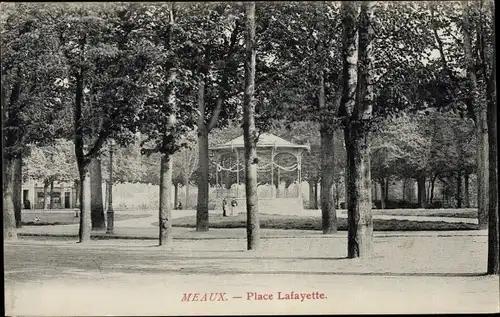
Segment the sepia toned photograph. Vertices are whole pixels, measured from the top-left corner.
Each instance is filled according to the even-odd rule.
[[[493,0],[457,1],[350,1],[104,2],[0,2],[3,217],[4,310],[6,316],[149,316],[500,313],[500,301],[495,4]]]

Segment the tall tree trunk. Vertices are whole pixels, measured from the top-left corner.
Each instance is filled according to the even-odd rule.
[[[495,97],[494,101],[490,101],[488,107],[488,118],[489,140],[489,182],[488,231],[488,274],[500,274],[499,263],[499,256],[500,252],[499,245],[499,230],[500,222],[498,204],[498,168],[497,131],[496,87],[496,79],[495,81]]]
[[[333,183],[335,183],[334,188],[335,186],[335,194],[336,192],[335,199],[336,209],[341,209],[340,204],[340,196],[341,190],[340,192],[341,182],[338,180]]]
[[[348,209],[347,206],[349,199],[348,182],[348,178],[349,172],[348,174],[348,169],[347,165],[346,165],[344,173],[344,205],[343,209]]]
[[[80,201],[79,193],[80,191],[80,182],[79,180],[75,180],[74,182],[75,194],[75,207],[78,206],[78,205]],[[77,215],[78,217],[78,212]]]
[[[3,235],[4,241],[12,241],[17,240],[17,235],[15,214],[14,205],[14,168],[15,164],[14,161],[15,159],[4,153],[3,168]]]
[[[372,25],[374,2],[366,1],[361,4],[361,11],[359,17],[359,38],[357,83],[355,96],[347,96],[344,100],[355,98],[354,108],[348,120],[345,130],[345,139],[347,156],[349,201],[348,206],[348,258],[360,258],[372,257],[373,252],[373,231],[370,160],[369,124],[372,118],[373,92],[372,82],[373,78],[373,57],[372,49],[373,29]],[[355,25],[355,19],[350,19],[349,23],[344,22],[347,40],[355,34],[351,27]],[[344,51],[345,60],[349,63],[355,63],[349,59],[349,45]],[[348,94],[352,87],[348,87],[343,91]],[[345,8],[353,5],[348,3]],[[350,67],[344,64],[345,69]]]
[[[314,195],[313,199],[314,204],[313,205],[313,209],[316,210],[318,209],[318,179],[315,178],[314,183]],[[337,201],[336,199],[335,201]],[[338,197],[337,198],[338,200]]]
[[[196,221],[196,231],[204,232],[209,230],[209,215],[208,210],[209,190],[209,186],[208,143],[208,132],[204,126],[200,131],[200,127],[198,127],[199,131],[198,132],[199,161],[200,175],[198,186],[197,208]]]
[[[45,181],[44,184],[43,202],[43,210],[46,210],[47,208],[47,194],[49,185],[48,181]]]
[[[441,188],[442,196],[442,201],[447,203],[446,196],[447,196],[446,194],[447,190],[446,186],[447,186],[444,182],[442,178],[440,181],[442,185],[442,190]]]
[[[426,188],[426,205],[427,207],[430,203],[430,200],[429,202],[431,187],[432,177],[428,179],[428,182]]]
[[[406,195],[407,188],[406,187],[407,183],[407,179],[405,178],[403,178],[403,182],[402,186],[403,184],[402,195],[402,201],[405,201],[405,198],[407,198]]]
[[[487,127],[483,127],[486,123],[486,115],[483,116],[482,110],[481,113],[481,118],[477,124],[477,139],[479,148],[477,154],[477,188],[478,210],[479,229],[485,229],[488,227],[488,155],[488,136]]]
[[[54,180],[51,180],[50,185],[50,190],[49,195],[50,199],[49,204],[49,209],[52,210],[54,206],[53,201],[54,201],[53,197],[54,193]]]
[[[477,185],[478,219],[480,229],[486,229],[488,225],[488,148],[487,113],[486,105],[475,97],[477,90],[477,79],[475,71],[476,63],[472,50],[471,39],[471,24],[469,18],[469,11],[467,1],[464,1],[463,20],[463,31],[465,58],[467,67],[467,71],[469,90],[468,92],[467,105],[469,112],[473,114],[475,123],[477,143],[478,148],[476,160],[477,164]]]
[[[86,166],[80,166],[79,170],[80,178],[80,190],[79,194],[80,198],[80,216],[79,239],[79,243],[86,243],[90,242],[91,236],[91,208],[90,203],[91,197],[91,189],[89,167],[87,163]]]
[[[417,177],[418,197],[418,201],[420,209],[421,208],[426,208],[426,190],[425,185],[426,181],[426,177],[421,175]]]
[[[159,218],[159,245],[167,247],[171,245],[172,239],[172,199],[171,195],[172,183],[172,160],[169,154],[163,154],[161,157],[160,180],[160,187]]]
[[[13,177],[14,177],[13,181],[14,185],[14,207],[16,223],[17,228],[22,228],[22,202],[23,204],[22,197],[22,160],[21,156],[14,158],[14,172]]]
[[[469,179],[469,175],[470,175],[468,171],[466,171],[464,175],[464,198],[465,208],[470,208],[470,198]]]
[[[178,208],[177,207],[179,203],[179,183],[175,183],[174,186],[174,208]]]
[[[386,209],[386,182],[383,178],[380,182],[381,192],[381,209]]]
[[[185,181],[184,179],[185,185],[185,200],[184,209],[188,209],[189,195],[189,178],[186,172],[185,177]]]
[[[321,191],[320,196],[322,215],[322,229],[324,234],[337,233],[337,223],[334,196],[334,131],[331,126],[323,124],[320,131],[321,153]]]
[[[308,179],[309,191],[309,201],[308,208],[310,209],[314,209],[314,193],[315,195],[314,188],[314,180],[311,178]]]
[[[384,186],[386,205],[387,205],[389,198],[389,187],[390,179],[388,175],[385,180],[385,188]]]
[[[432,177],[431,181],[430,198],[430,204],[433,204],[434,195],[435,183],[437,176],[437,174],[434,174]]]
[[[371,211],[371,206],[370,164],[369,151],[365,150],[369,146],[367,137],[361,137],[357,131],[347,131],[346,134],[349,143],[346,148],[347,152],[347,162],[349,170],[348,183],[349,198],[348,207],[348,258],[361,257],[367,257],[371,256],[373,249],[372,243],[373,237],[373,225]]]
[[[500,274],[500,263],[499,232],[500,222],[498,206],[498,165],[497,122],[496,67],[496,42],[495,38],[496,32],[494,29],[493,38],[493,60],[491,76],[489,80],[488,103],[488,118],[489,150],[489,206],[488,210],[489,214],[488,235],[488,257],[487,274]],[[495,25],[495,12],[494,3],[492,0],[490,3],[493,25]]]
[[[91,214],[92,230],[102,230],[106,229],[104,209],[102,190],[102,181],[101,160],[96,158],[91,160],[90,167],[91,196]]]
[[[229,89],[229,73],[232,71],[229,66],[231,64],[227,62],[222,72],[222,76],[218,91],[218,95],[215,103],[215,107],[207,124],[205,121],[205,79],[208,75],[208,67],[203,66],[200,69],[205,78],[200,81],[198,95],[198,110],[200,115],[198,119],[198,141],[202,140],[202,144],[199,144],[199,165],[201,172],[200,184],[198,190],[197,215],[197,231],[209,231],[209,216],[208,212],[209,190],[208,177],[209,173],[208,136],[210,132],[217,124],[218,119],[222,110],[222,106],[225,100],[227,92]],[[240,31],[239,23],[238,22],[232,32],[226,59],[230,58],[236,53],[237,49],[238,35]]]
[[[90,180],[90,170],[89,172],[90,159],[85,154],[85,148],[83,126],[83,111],[84,101],[83,97],[84,89],[84,71],[82,66],[76,74],[75,103],[73,114],[74,136],[74,141],[75,155],[79,174],[80,184],[80,215],[79,238],[79,243],[89,243],[91,238],[91,218],[90,193],[91,189]],[[81,53],[84,51],[85,39],[80,39],[79,44]],[[84,58],[82,54],[79,58],[82,62]]]
[[[462,208],[462,174],[460,170],[459,172],[458,170],[456,179],[457,183],[456,196],[457,204],[457,208]]]
[[[3,187],[3,221],[4,241],[12,241],[17,240],[16,217],[16,181],[15,177],[16,171],[16,159],[22,156],[18,149],[19,136],[18,133],[20,127],[19,112],[16,108],[21,92],[21,83],[18,79],[13,85],[8,104],[5,88],[2,84],[1,106],[2,116],[2,128],[12,128],[7,131],[4,130],[2,134],[2,156],[3,160],[2,165]]]
[[[257,167],[258,161],[256,147],[257,137],[257,133],[255,125],[255,101],[254,96],[256,56],[255,43],[255,2],[247,2],[245,5],[245,46],[246,53],[245,62],[245,85],[243,109],[245,154],[245,161],[246,181],[245,185],[246,193],[247,225],[247,250],[255,250],[259,248],[260,240],[260,231],[257,188]]]
[[[318,48],[318,53],[321,57],[319,64],[319,80],[317,100],[320,111],[325,113],[321,120],[320,131],[320,145],[321,167],[320,174],[321,184],[320,201],[322,216],[322,228],[323,234],[337,233],[337,222],[335,204],[334,172],[335,166],[335,162],[334,157],[335,153],[334,148],[334,126],[332,118],[332,114],[336,111],[341,101],[342,93],[340,89],[336,94],[333,108],[326,105],[325,86],[325,74],[324,67],[326,64],[323,58],[328,55],[328,49],[326,44],[323,40]],[[318,25],[320,32],[324,32],[324,20],[319,18]],[[343,83],[338,79],[339,86],[341,87]],[[325,10],[323,1],[321,10]]]
[[[357,131],[346,131],[346,139],[348,139],[347,154],[347,162],[349,170],[348,182],[347,186],[349,192],[348,211],[348,258],[371,256],[372,251],[372,238],[373,232],[371,210],[371,188],[367,186],[370,182],[370,169],[369,154],[365,149],[369,140],[360,136]]]
[[[352,113],[356,102],[357,68],[358,50],[358,30],[356,23],[359,13],[355,5],[350,2],[341,2],[342,14],[343,37],[342,46],[343,63],[342,80],[342,97],[339,112],[339,114],[345,116],[344,125],[344,139],[346,153],[350,144],[349,127],[349,117]],[[349,204],[351,200],[351,193],[349,185],[351,181],[350,178],[350,166],[347,164],[345,175],[345,189],[346,191],[345,208],[350,209]]]

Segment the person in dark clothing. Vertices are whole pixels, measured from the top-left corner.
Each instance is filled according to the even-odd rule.
[[[227,202],[225,198],[224,198],[222,202],[223,216],[223,217],[227,217],[226,210]]]

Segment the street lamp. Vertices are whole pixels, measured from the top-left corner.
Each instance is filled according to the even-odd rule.
[[[109,149],[110,153],[109,160],[110,158],[109,165],[109,169],[108,192],[108,198],[107,221],[107,229],[106,233],[109,234],[113,234],[114,232],[114,213],[112,201],[112,197],[113,175],[113,155],[115,144],[116,144],[114,139],[110,139],[109,142]]]

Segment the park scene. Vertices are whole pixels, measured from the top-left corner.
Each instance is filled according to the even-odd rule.
[[[339,2],[231,2],[1,3],[2,133],[4,276],[4,303],[7,316],[184,315],[496,313],[500,311],[495,8],[493,0],[438,2],[345,1]]]

